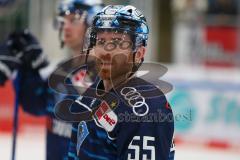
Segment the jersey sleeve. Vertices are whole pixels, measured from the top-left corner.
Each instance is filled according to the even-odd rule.
[[[174,158],[174,152],[170,153],[174,129],[174,125],[172,111],[165,98],[160,100],[159,98],[155,99],[151,99],[150,101],[146,101],[149,108],[148,114],[144,116],[136,116],[133,112],[129,111],[128,113],[124,112],[125,118],[121,117],[121,121],[119,125],[118,130],[116,134],[117,139],[118,153],[121,159],[126,159],[133,160],[140,159],[163,160],[170,160]],[[126,115],[129,114],[128,117]]]
[[[72,131],[71,138],[69,143],[68,156],[68,160],[76,160],[78,159],[76,147],[77,145],[77,139],[78,127],[78,123],[73,123],[72,126]]]
[[[7,81],[7,77],[0,71],[0,86],[4,86],[5,82]],[[1,63],[1,62],[0,61],[0,63]]]
[[[25,111],[31,114],[38,115],[44,115],[48,113],[47,107],[51,108],[49,106],[54,104],[49,101],[48,101],[53,95],[52,91],[49,89],[47,81],[42,79],[40,75],[37,71],[19,71],[17,76],[15,80],[14,81],[14,87],[16,94],[17,97],[18,95],[19,102],[22,106],[24,111]]]
[[[170,150],[168,160],[174,160],[175,156],[175,147],[174,138],[173,138]]]
[[[72,123],[72,127],[71,138],[69,143],[68,154],[68,160],[78,160],[80,159],[78,155],[79,155],[80,146],[81,146],[84,140],[88,134],[88,132],[87,125],[85,121],[80,121],[82,122],[76,122]],[[80,101],[83,104],[89,104],[89,103],[91,100],[82,96],[80,96],[72,105],[70,109],[72,111],[70,112],[77,113],[87,111],[87,109],[83,107],[82,108],[79,104]],[[81,135],[78,135],[79,134]]]

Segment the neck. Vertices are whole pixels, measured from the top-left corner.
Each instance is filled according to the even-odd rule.
[[[80,54],[81,54],[81,53],[83,49],[83,48],[82,44],[79,44],[79,45],[72,47],[71,46],[72,56],[76,56]]]
[[[113,87],[112,82],[111,84],[111,80],[103,80],[104,88],[105,92],[106,92],[110,91]]]

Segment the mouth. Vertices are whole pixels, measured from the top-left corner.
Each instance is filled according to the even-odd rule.
[[[65,33],[64,36],[65,39],[67,39],[71,38],[71,34]]]
[[[108,65],[111,65],[113,63],[111,62],[106,61],[104,62],[100,63],[106,65],[104,64]]]

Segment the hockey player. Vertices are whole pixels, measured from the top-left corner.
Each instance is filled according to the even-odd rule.
[[[38,116],[47,115],[47,133],[46,160],[62,160],[67,158],[68,145],[69,143],[71,132],[71,124],[56,119],[53,112],[55,104],[65,95],[58,94],[49,89],[47,79],[42,78],[39,72],[40,67],[32,67],[39,62],[30,63],[34,61],[30,57],[27,61],[23,61],[18,70],[18,86],[14,86],[17,88],[18,92],[19,101],[23,107],[24,111]],[[63,0],[59,5],[58,12],[59,28],[61,45],[69,48],[72,52],[72,56],[80,54],[83,46],[83,41],[86,29],[91,22],[92,18],[98,11],[102,9],[102,4],[100,0]],[[9,36],[8,44],[10,52],[25,55],[32,55],[37,53],[40,58],[42,53],[42,50],[35,38],[31,33],[24,31],[22,32],[15,32]]]
[[[93,118],[73,123],[71,141],[68,155],[69,159],[100,160],[126,160],[144,160],[148,159],[155,160],[161,160],[174,159],[174,152],[171,148],[174,128],[172,111],[163,93],[156,87],[148,82],[136,77],[134,73],[136,72],[143,61],[146,50],[148,35],[148,27],[145,18],[139,10],[132,6],[111,5],[106,7],[95,16],[90,34],[90,41],[89,48],[91,51],[89,57],[95,57],[100,80],[87,89],[85,93],[71,106],[71,111],[76,114],[90,112]],[[93,97],[93,91],[97,93]]]

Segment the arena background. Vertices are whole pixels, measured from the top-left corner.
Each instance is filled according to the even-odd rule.
[[[210,160],[214,159],[223,160],[238,160],[240,156],[240,76],[239,72],[240,62],[240,37],[239,22],[240,1],[236,0],[121,0],[117,1],[109,0],[104,0],[105,4],[130,4],[135,6],[141,10],[147,18],[150,29],[150,33],[146,57],[146,61],[160,62],[168,68],[168,72],[161,78],[173,84],[174,88],[167,96],[173,108],[175,119],[176,160],[196,160],[201,159]],[[58,32],[55,28],[56,4],[58,0],[0,0],[0,42],[3,42],[8,34],[15,29],[25,28],[29,28],[39,39],[44,50],[52,63],[56,63],[65,58],[66,54],[59,49]],[[32,159],[43,160],[45,153],[45,118],[36,118],[20,111],[19,122],[19,128],[17,144],[17,160],[23,160]],[[0,91],[0,159],[10,159],[11,155],[12,132],[14,97],[10,80]]]

